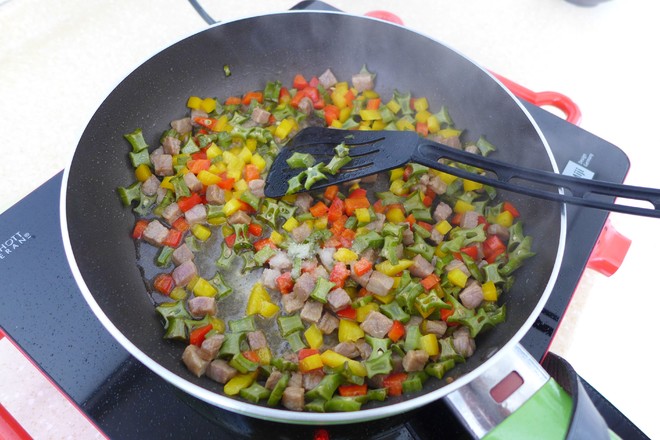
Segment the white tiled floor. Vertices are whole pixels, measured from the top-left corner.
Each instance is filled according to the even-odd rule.
[[[612,0],[594,8],[580,8],[561,0],[522,1],[518,0],[474,0],[470,2],[408,0],[405,4],[395,0],[327,1],[346,11],[359,14],[380,8],[397,13],[409,27],[441,40],[489,68],[536,91],[553,90],[564,93],[576,101],[584,113],[582,127],[621,147],[633,162],[627,183],[648,186],[660,186],[657,169],[660,158],[656,132],[660,95],[655,64],[660,31],[656,23],[660,6],[645,0]],[[0,133],[4,134],[0,167],[0,213],[66,166],[84,126],[105,96],[131,70],[150,55],[185,36],[207,27],[185,0],[162,0],[95,2],[80,0],[0,0]],[[575,368],[651,437],[660,437],[660,427],[654,407],[638,396],[660,394],[655,365],[649,353],[652,339],[657,333],[656,316],[660,301],[652,274],[657,273],[658,221],[612,214],[613,226],[634,242],[620,270],[610,278],[587,272],[552,349],[567,358]],[[224,20],[257,13],[285,10],[297,2],[293,0],[221,1],[202,1],[213,17]]]

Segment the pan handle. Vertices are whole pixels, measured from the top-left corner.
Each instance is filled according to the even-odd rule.
[[[562,359],[550,353],[551,361],[548,369],[553,375],[548,374],[521,345],[517,344],[493,366],[476,379],[446,396],[444,400],[474,438],[483,439],[533,438],[543,440],[588,438],[593,439],[607,439],[618,438],[609,430],[605,421],[591,401],[574,370]]]

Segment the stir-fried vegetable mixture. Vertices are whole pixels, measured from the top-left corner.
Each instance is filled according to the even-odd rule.
[[[391,171],[380,191],[365,181],[330,187],[319,193],[301,193],[325,174],[336,172],[347,162],[346,146],[338,145],[330,163],[316,163],[312,156],[294,153],[288,165],[302,170],[287,196],[277,200],[263,197],[265,175],[281,146],[304,127],[313,124],[348,129],[415,130],[418,134],[478,154],[487,154],[495,148],[481,136],[475,143],[464,142],[445,107],[433,114],[426,98],[396,91],[387,99],[374,90],[375,75],[364,69],[348,82],[339,82],[330,70],[310,79],[296,74],[290,88],[275,80],[259,90],[224,99],[189,97],[189,115],[171,123],[151,150],[139,128],[125,136],[132,147],[129,157],[135,169],[136,183],[118,189],[121,200],[138,214],[132,238],[159,248],[154,261],[142,262],[157,267],[160,273],[151,280],[166,339],[182,341],[183,361],[192,374],[223,384],[223,393],[257,403],[300,411],[353,411],[370,401],[419,391],[430,376],[438,379],[474,353],[478,333],[505,320],[505,306],[497,300],[514,283],[512,274],[532,254],[530,237],[524,235],[518,212],[510,202],[498,200],[492,188],[415,164]]]

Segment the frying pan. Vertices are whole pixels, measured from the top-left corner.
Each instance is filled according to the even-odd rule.
[[[114,189],[135,180],[123,134],[140,127],[152,148],[158,145],[159,136],[170,121],[185,116],[185,102],[190,95],[224,97],[262,88],[268,80],[290,81],[297,72],[309,77],[330,67],[338,78],[347,79],[365,65],[376,74],[377,90],[386,97],[396,89],[427,97],[434,106],[447,105],[457,126],[468,128],[466,136],[475,140],[483,133],[495,146],[517,145],[525,148],[500,148],[494,158],[554,172],[558,169],[542,134],[522,105],[484,69],[439,42],[399,26],[374,19],[330,12],[294,11],[242,19],[217,25],[184,39],[147,60],[119,84],[102,103],[84,131],[64,176],[61,203],[62,229],[66,253],[75,278],[90,307],[106,328],[129,352],[157,374],[189,394],[222,408],[257,418],[303,424],[350,423],[396,415],[444,397],[477,378],[507,356],[533,324],[553,288],[564,249],[565,223],[564,205],[511,193],[502,195],[520,208],[527,235],[535,236],[535,258],[516,273],[515,287],[501,298],[508,311],[507,321],[478,337],[476,353],[449,373],[454,381],[428,380],[420,393],[393,398],[381,403],[371,402],[355,413],[300,413],[251,404],[222,395],[219,385],[205,378],[195,378],[180,361],[184,345],[162,339],[163,329],[146,284],[151,274],[135,262],[150,249],[135,244],[129,235],[135,221],[132,211],[123,207]],[[229,66],[232,75],[225,77],[223,66]]]

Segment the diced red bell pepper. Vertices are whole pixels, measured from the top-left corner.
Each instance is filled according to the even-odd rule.
[[[365,258],[362,258],[354,264],[353,269],[356,275],[361,276],[365,274],[371,270],[372,268],[372,262]]]
[[[322,217],[327,214],[328,210],[328,207],[323,202],[319,201],[313,206],[309,209],[310,213],[316,218]]]
[[[324,115],[326,123],[329,127],[332,123],[332,122],[339,119],[340,111],[338,107],[334,105],[330,104],[324,107]]]
[[[353,320],[356,320],[357,316],[357,311],[350,306],[347,307],[336,312],[337,316],[341,318]]]
[[[167,235],[163,243],[164,246],[168,246],[173,248],[177,248],[180,244],[183,237],[183,232],[173,228],[169,230]]]
[[[136,221],[132,234],[132,238],[136,240],[140,239],[142,236],[144,231],[147,227],[149,223],[149,221],[144,219],[140,219]]]
[[[259,91],[251,91],[253,92],[249,92],[245,93],[242,99],[242,104],[246,106],[250,105],[250,104],[252,100],[256,100],[257,102],[262,103],[263,101],[263,93]]]
[[[393,342],[397,342],[400,339],[405,335],[405,327],[401,321],[395,320],[389,332],[388,331],[388,336]]]
[[[260,225],[256,223],[250,223],[248,226],[248,232],[252,235],[256,237],[262,236],[261,235],[263,231],[263,227]]]
[[[506,251],[506,246],[502,240],[496,235],[489,235],[483,243],[483,247],[484,257],[489,264],[494,262],[497,257]]]
[[[221,188],[225,190],[230,190],[233,186],[235,182],[235,178],[226,177],[226,174],[225,176],[217,185]]]
[[[154,280],[153,285],[154,289],[164,295],[169,295],[175,286],[175,282],[173,277],[169,274],[164,274],[164,273],[156,276]]]
[[[398,396],[402,394],[403,390],[402,384],[407,378],[407,373],[393,373],[383,378],[383,385],[387,390],[388,395],[393,396]]]
[[[349,197],[344,201],[345,211],[348,216],[352,216],[356,209],[361,208],[369,208],[371,205],[369,199],[366,197],[359,197],[351,198]]]
[[[207,333],[213,329],[213,326],[210,324],[197,328],[191,331],[190,336],[190,344],[192,345],[201,346],[204,340]]]
[[[309,80],[308,85],[311,87],[317,88],[319,81],[318,77],[314,76]]]
[[[417,224],[428,231],[431,232],[433,225],[430,224],[422,221],[417,221]]]
[[[267,246],[275,250],[277,249],[277,247],[270,238],[263,238],[263,239],[255,241],[253,245],[256,251],[258,251],[262,249]]]
[[[298,90],[302,90],[310,85],[302,74],[298,74],[294,76],[293,83],[293,87],[297,89]]]
[[[440,279],[436,274],[432,273],[420,281],[420,283],[427,291],[432,289],[433,288],[440,282]]]
[[[356,188],[355,190],[351,191],[348,197],[350,199],[354,199],[363,198],[367,197],[367,193],[366,189],[362,188]]]
[[[287,294],[293,291],[294,283],[290,272],[285,272],[276,278],[276,283],[279,289],[282,294]]]
[[[335,199],[339,191],[339,189],[338,185],[331,185],[326,188],[324,192],[324,198],[331,201]]]
[[[454,312],[454,308],[448,309],[443,309],[440,309],[440,314],[441,320],[446,322],[448,326],[456,326],[461,325],[457,322],[448,322],[447,319],[452,316]]]
[[[416,127],[416,132],[421,136],[425,137],[429,134],[428,124],[426,123],[421,122],[417,122]]]
[[[215,125],[218,121],[219,120],[211,118],[205,117],[195,117],[194,120],[196,123],[208,129],[212,130]]]
[[[366,105],[366,109],[371,110],[378,110],[380,106],[381,102],[381,98],[370,98],[372,99],[368,99]]]
[[[233,233],[224,238],[224,240],[228,247],[233,248],[234,245],[236,240],[236,235],[237,234]]]
[[[191,159],[196,160],[198,160],[207,159],[206,148],[202,150],[194,153],[193,153],[190,155]]]
[[[252,350],[242,351],[241,353],[244,357],[250,361],[255,363],[259,363],[260,362],[260,358],[257,352],[257,351]]]
[[[350,271],[343,262],[337,262],[333,268],[330,275],[329,280],[334,283],[338,287],[343,287],[346,280],[350,275]]]
[[[332,202],[329,208],[328,215],[328,222],[334,222],[339,219],[344,212],[344,203],[339,197],[335,197]]]
[[[507,211],[512,214],[513,217],[516,218],[520,216],[519,212],[511,202],[505,201],[506,202],[503,202],[502,210]]]
[[[367,383],[361,385],[351,384],[340,385],[338,389],[340,396],[346,397],[350,397],[361,396],[366,395],[367,391]]]
[[[261,178],[260,177],[260,172],[256,165],[252,164],[247,164],[244,169],[244,177],[247,183],[248,182]]]
[[[383,215],[386,211],[386,206],[382,204],[382,200],[378,199],[372,206],[372,207],[375,213],[383,213]]]
[[[185,217],[179,217],[178,219],[174,221],[172,225],[173,229],[177,230],[181,232],[185,232],[185,231],[189,230],[190,226],[186,220]]]
[[[412,174],[413,168],[412,170],[412,166],[408,165],[404,168],[403,179],[404,181],[408,181],[408,180]]]
[[[225,105],[240,105],[242,101],[240,97],[237,97],[234,96],[227,98],[225,102]]]
[[[308,348],[302,348],[302,349],[298,351],[298,359],[299,361],[304,359],[307,357],[317,354],[320,352],[316,349]]]
[[[186,165],[189,170],[196,175],[203,170],[208,170],[211,165],[211,160],[207,159],[198,159],[194,160],[189,160]]]
[[[460,251],[453,254],[455,259],[463,261],[463,259],[461,253],[463,253],[469,256],[472,260],[476,260],[478,258],[479,250],[477,246],[475,245],[471,245],[460,249]]]
[[[203,202],[202,197],[197,193],[193,193],[189,196],[183,196],[178,199],[177,203],[182,212],[186,212],[191,209],[195,206]]]

